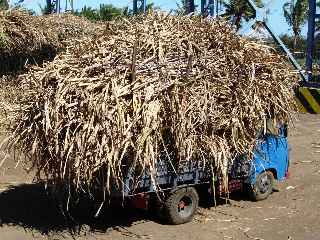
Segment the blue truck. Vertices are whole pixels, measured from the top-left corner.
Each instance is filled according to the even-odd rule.
[[[123,195],[131,200],[132,206],[147,209],[152,209],[163,217],[171,224],[180,224],[188,222],[192,220],[199,203],[199,188],[207,188],[210,193],[217,197],[222,196],[237,191],[247,191],[254,201],[264,200],[273,192],[276,181],[282,181],[286,179],[288,175],[289,159],[288,149],[287,130],[287,126],[282,126],[278,128],[276,133],[267,132],[262,134],[257,138],[254,152],[251,160],[248,160],[246,155],[239,156],[234,159],[232,166],[229,167],[228,185],[223,184],[222,178],[218,175],[216,170],[202,162],[195,162],[189,161],[185,164],[181,164],[180,168],[176,169],[170,164],[164,160],[159,162],[156,168],[156,179],[152,180],[151,175],[147,172],[137,180],[134,180],[133,173],[129,172],[124,182],[123,189]]]

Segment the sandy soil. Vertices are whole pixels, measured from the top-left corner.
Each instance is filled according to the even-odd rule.
[[[15,240],[48,239],[52,240],[69,239],[99,239],[103,240],[112,239],[152,239],[157,240],[168,239],[185,240],[189,239],[200,240],[230,239],[281,240],[289,239],[294,240],[302,239],[315,240],[320,239],[320,150],[315,143],[320,143],[320,115],[300,115],[295,123],[295,129],[290,130],[291,157],[290,178],[286,181],[279,184],[280,191],[272,194],[267,200],[259,202],[253,202],[237,196],[227,204],[221,204],[215,208],[208,209],[200,208],[193,222],[177,226],[164,225],[153,220],[144,212],[127,209],[108,211],[98,220],[89,220],[85,217],[77,218],[78,224],[67,222],[57,209],[54,203],[48,199],[42,185],[32,183],[32,176],[25,173],[20,165],[14,169],[15,163],[11,160],[6,161],[0,172],[0,240]],[[79,216],[86,211],[81,209]]]

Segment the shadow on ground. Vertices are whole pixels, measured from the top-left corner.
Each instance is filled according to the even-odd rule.
[[[145,211],[129,208],[116,207],[104,208],[99,217],[95,219],[94,215],[99,206],[92,201],[85,199],[80,201],[75,208],[70,210],[70,215],[63,214],[56,201],[49,197],[43,184],[25,184],[17,186],[12,186],[5,191],[0,193],[0,227],[4,225],[19,226],[31,231],[35,230],[44,234],[64,232],[68,232],[73,235],[80,234],[84,228],[88,231],[95,232],[106,232],[111,228],[119,231],[138,222],[142,222],[150,220],[159,221],[157,218],[152,216]],[[208,196],[207,191],[200,191],[200,207],[207,208],[214,206],[212,197]],[[236,195],[231,197],[235,200],[245,200],[243,195]],[[221,199],[217,203],[218,205],[225,204],[225,200]]]
[[[93,231],[106,232],[109,228],[113,228],[117,229],[123,227],[129,226],[138,221],[143,220],[149,220],[146,212],[132,209],[120,208],[122,207],[104,209],[103,214],[98,218],[94,218],[92,209],[98,209],[91,202],[81,204],[71,212],[72,218],[64,215],[54,200],[47,195],[44,185],[40,184],[24,184],[17,186],[12,186],[5,191],[0,193],[0,226],[8,225],[19,226],[29,230],[36,230],[44,234],[48,234],[52,232],[59,232],[68,231],[72,234],[76,234],[81,231],[83,226],[89,226],[90,230]]]
[[[237,202],[245,201],[246,202],[252,202],[252,200],[247,190],[243,189],[243,191],[237,191],[233,192],[228,195],[226,194],[221,196],[217,196],[216,201],[214,201],[214,197],[210,194],[208,192],[208,187],[205,185],[202,186],[197,189],[199,196],[199,206],[202,208],[209,209],[215,207],[215,203],[218,206],[227,204],[231,206],[232,206],[230,200]]]

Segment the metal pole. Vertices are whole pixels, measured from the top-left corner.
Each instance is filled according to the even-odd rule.
[[[216,0],[216,17],[220,16],[219,15],[219,0]]]
[[[190,13],[195,12],[195,5],[194,0],[189,0],[190,6]]]
[[[204,15],[205,15],[205,12],[206,0],[201,0],[201,14]]]
[[[147,8],[146,4],[146,0],[143,0],[143,12],[146,13],[146,6]]]
[[[187,14],[189,14],[195,11],[195,7],[194,0],[185,0],[185,2]]]
[[[139,0],[133,0],[133,13],[136,14],[137,14],[137,4],[138,6],[137,1]]]
[[[307,81],[311,81],[312,79],[312,69],[313,59],[314,41],[315,28],[316,8],[316,0],[309,0],[309,9],[308,26],[307,45],[306,64],[307,77]]]
[[[51,14],[53,12],[51,0],[46,0],[46,11],[48,11],[44,14]]]
[[[210,16],[214,16],[215,12],[215,9],[214,0],[209,0],[208,5],[209,14]]]
[[[56,13],[60,13],[60,0],[57,0],[56,3]]]

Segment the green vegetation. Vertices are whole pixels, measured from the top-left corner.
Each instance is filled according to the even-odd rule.
[[[6,0],[0,0],[0,10],[3,9],[8,9],[9,7],[8,1]]]
[[[110,21],[116,18],[124,15],[128,12],[128,8],[118,8],[114,6],[111,4],[101,4],[98,10],[90,7],[85,6],[79,11],[74,12],[74,14],[78,16],[82,16],[92,21]]]
[[[177,7],[177,9],[175,11],[176,14],[179,15],[186,15],[184,14],[188,13],[188,9],[194,8],[198,7],[197,6],[193,4],[190,0],[181,0],[179,4],[179,2],[176,3]]]
[[[82,16],[92,21],[110,21],[123,16],[129,16],[133,15],[133,12],[128,7],[120,8],[113,6],[115,5],[109,4],[101,4],[99,8],[97,9],[85,6],[79,11],[74,12],[74,14],[78,16]],[[149,3],[151,4],[147,4],[146,9],[147,11],[151,11],[155,9],[160,9],[157,7],[155,7],[153,3]],[[139,8],[137,12],[143,12],[143,9]]]
[[[99,14],[97,10],[90,7],[85,6],[80,10],[82,11],[77,11],[73,13],[78,16],[82,16],[92,21],[98,21],[99,19]]]
[[[106,21],[110,21],[122,15],[124,10],[125,9],[115,7],[111,4],[101,4],[99,9],[98,14],[99,20]]]
[[[46,0],[46,4],[43,8],[40,4],[41,13],[45,15],[48,14],[50,14],[54,12],[55,6],[56,5],[52,4],[51,0]]]
[[[283,13],[286,20],[288,24],[291,28],[293,32],[294,37],[293,48],[294,52],[296,50],[298,38],[299,37],[301,33],[301,29],[304,24],[305,23],[308,16],[308,0],[296,0],[295,2],[293,1],[288,2],[283,5]]]
[[[255,11],[250,6],[247,2],[246,0],[223,0],[223,4],[226,10],[224,16],[232,22],[232,24],[236,26],[237,30],[241,28],[243,20],[247,22],[252,19],[255,18]],[[258,7],[262,7],[263,5],[262,1],[260,0],[255,0],[255,2]]]
[[[306,39],[301,36],[296,36],[298,37],[291,36],[287,34],[284,34],[280,36],[282,40],[289,49],[295,53],[297,53],[294,55],[301,55],[301,53],[304,53],[306,48],[307,42],[306,44]]]

